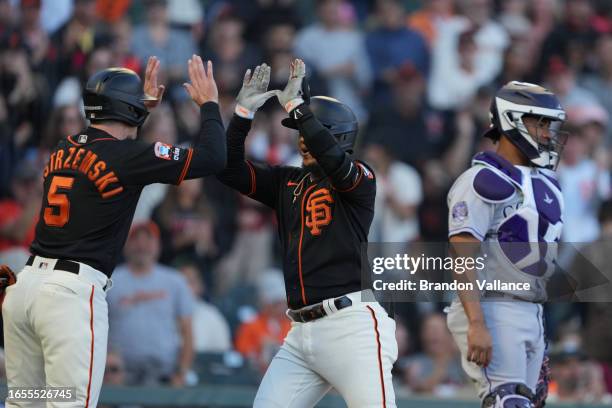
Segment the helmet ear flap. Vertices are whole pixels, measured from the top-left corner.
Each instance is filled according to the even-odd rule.
[[[141,79],[135,72],[124,68],[107,68],[96,73],[88,80],[83,93],[83,99],[87,119],[91,121],[112,120],[119,121],[135,127],[141,126],[148,115],[148,111],[143,101],[144,94]]]
[[[352,154],[354,150],[354,145],[356,140],[357,134],[356,132],[343,132],[345,133],[333,134],[339,146],[348,153]]]

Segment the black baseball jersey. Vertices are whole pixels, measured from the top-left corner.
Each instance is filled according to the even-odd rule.
[[[293,309],[320,302],[325,299],[361,290],[361,244],[367,242],[367,237],[374,212],[375,189],[375,177],[370,168],[363,163],[352,160],[337,144],[333,136],[316,121],[306,106],[302,105],[299,110],[306,115],[297,121],[310,153],[316,158],[325,175],[318,177],[304,168],[281,166],[272,166],[244,161],[244,142],[252,122],[234,115],[227,130],[228,154],[228,167],[216,177],[223,183],[276,210],[284,261],[283,265],[288,305]]]
[[[61,141],[51,154],[44,171],[44,195],[35,237],[30,252],[39,256],[83,262],[111,277],[127,237],[138,200],[144,186],[154,183],[180,184],[183,180],[213,174],[224,168],[226,156],[223,127],[217,103],[207,103],[201,107],[202,125],[200,135],[193,148],[185,148],[158,142],[152,144],[137,140],[120,140],[99,129],[90,127],[80,134],[67,137]]]

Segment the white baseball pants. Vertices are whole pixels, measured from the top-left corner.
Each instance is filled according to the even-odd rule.
[[[104,287],[109,280],[104,274],[82,263],[78,274],[53,269],[57,260],[36,256],[32,266],[27,266],[17,275],[17,283],[8,288],[2,308],[3,317],[7,380],[9,387],[76,387],[76,401],[66,402],[33,401],[29,402],[7,401],[7,408],[28,407],[96,407],[104,373],[107,346],[108,324],[108,311]]]
[[[352,299],[353,305],[321,318],[307,323],[294,322],[281,348],[272,361],[261,383],[254,402],[254,408],[311,408],[333,387],[341,394],[349,408],[396,408],[391,370],[398,352],[395,336],[395,322],[377,302],[365,303],[360,301],[361,291],[346,295]]]
[[[467,340],[468,320],[462,305],[458,300],[450,305],[447,318],[448,327],[454,337],[462,356],[462,367],[471,379],[475,381],[478,395],[481,400],[496,387],[505,383],[522,383],[526,385],[534,392],[537,384],[545,350],[544,332],[542,316],[542,305],[533,303],[518,301],[482,301],[481,305],[486,325],[492,338],[492,358],[487,368],[482,368],[474,363],[467,361]]]

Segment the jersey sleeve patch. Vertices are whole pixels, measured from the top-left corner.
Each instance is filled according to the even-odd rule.
[[[357,165],[361,167],[363,174],[366,178],[373,180],[374,178],[374,174],[372,170],[364,163],[359,161],[357,161]]]
[[[452,206],[451,213],[452,220],[456,223],[463,223],[467,218],[469,214],[468,207],[466,201],[459,201]]]
[[[155,156],[161,159],[179,161],[181,158],[181,148],[177,147],[164,143],[160,142],[156,142],[154,146],[154,152]]]
[[[483,168],[476,174],[473,180],[473,188],[476,194],[485,201],[492,202],[503,202],[512,197],[515,193],[515,189],[514,185],[500,175],[496,173],[492,170],[487,168]]]

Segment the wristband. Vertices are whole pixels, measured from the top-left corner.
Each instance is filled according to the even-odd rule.
[[[247,119],[253,119],[255,115],[255,111],[251,111],[244,107],[239,104],[236,104],[235,110],[235,114],[239,116],[240,117]]]
[[[304,101],[302,97],[298,97],[298,98],[293,99],[288,102],[284,105],[284,107],[287,113],[289,113],[298,106],[304,103]]]

